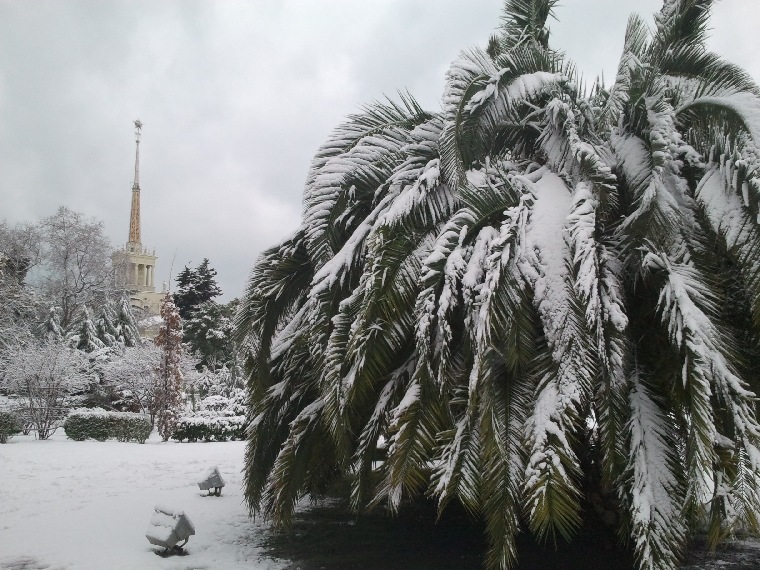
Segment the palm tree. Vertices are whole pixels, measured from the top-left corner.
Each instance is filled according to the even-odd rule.
[[[246,463],[246,497],[250,510],[287,525],[299,497],[322,492],[339,477],[350,481],[352,505],[357,511],[385,502],[395,511],[407,499],[427,494],[443,508],[453,499],[484,520],[490,544],[487,567],[510,568],[516,561],[515,534],[526,529],[543,540],[570,539],[582,523],[589,481],[621,506],[618,533],[634,549],[638,568],[674,568],[691,534],[706,529],[712,546],[741,528],[757,531],[760,508],[760,435],[755,402],[760,371],[760,91],[745,72],[705,49],[710,0],[666,0],[651,33],[639,17],[630,17],[616,82],[610,89],[597,82],[587,94],[566,55],[549,47],[546,22],[557,0],[506,0],[501,33],[487,48],[463,52],[447,73],[442,113],[427,113],[405,93],[398,102],[374,103],[339,127],[314,157],[305,187],[303,224],[292,236],[263,254],[253,270],[235,327],[247,354],[251,417]]]

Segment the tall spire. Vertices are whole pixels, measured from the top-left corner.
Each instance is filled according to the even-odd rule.
[[[139,174],[139,148],[142,124],[139,119],[134,121],[136,146],[135,169],[134,181],[132,188],[132,197],[130,219],[130,226],[129,230],[128,247],[133,251],[141,248],[140,211],[140,197]]]

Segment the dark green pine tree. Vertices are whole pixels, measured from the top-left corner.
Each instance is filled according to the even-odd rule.
[[[212,300],[223,293],[215,280],[217,274],[216,270],[209,266],[209,260],[205,257],[195,270],[186,266],[176,279],[178,290],[173,296],[176,305],[183,320],[189,319],[193,310],[203,303]]]
[[[200,358],[199,367],[205,366],[211,369],[221,368],[225,364],[229,365],[234,357],[234,344],[232,340],[232,320],[239,301],[236,299],[227,304],[220,304],[213,301],[206,301],[194,309],[183,327],[184,339],[192,353]]]

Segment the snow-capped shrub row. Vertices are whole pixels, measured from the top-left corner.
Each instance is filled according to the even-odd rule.
[[[150,420],[142,414],[123,412],[111,412],[98,409],[76,410],[68,415],[63,427],[67,436],[76,441],[83,441],[87,439],[102,441],[112,438],[122,442],[133,441],[144,444],[153,429]]]
[[[181,417],[171,438],[180,442],[185,440],[189,442],[204,441],[216,441],[241,440],[245,438],[246,417],[241,415],[235,416],[213,416],[199,415]]]
[[[14,414],[10,412],[0,411],[0,444],[6,443],[9,437],[20,432],[21,431],[18,419]]]

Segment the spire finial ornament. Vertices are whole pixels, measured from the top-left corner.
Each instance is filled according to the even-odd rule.
[[[136,186],[139,190],[139,147],[141,135],[141,131],[143,124],[138,118],[137,120],[133,121],[135,128],[136,151],[135,168],[135,173],[133,185],[133,190]]]

